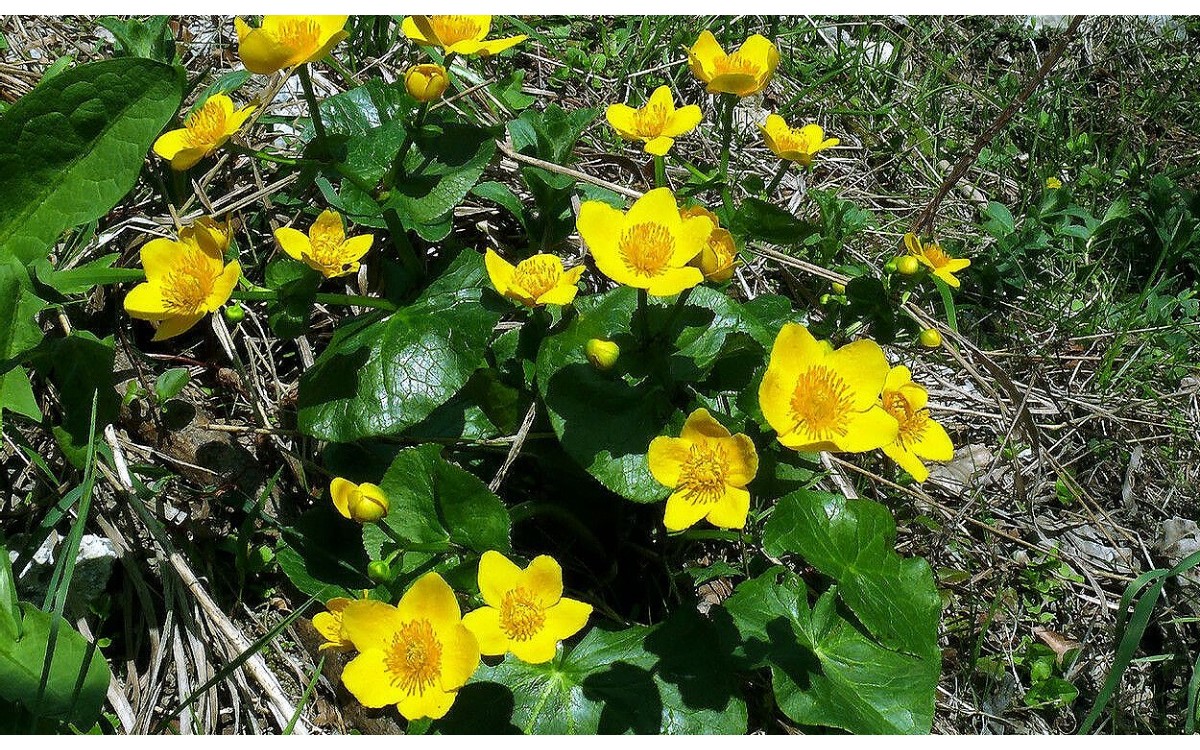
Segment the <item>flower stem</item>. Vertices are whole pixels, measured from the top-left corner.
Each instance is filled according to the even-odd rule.
[[[326,141],[327,133],[320,112],[312,84],[307,64],[302,64],[298,69],[303,90],[313,124],[317,139],[322,142]]]
[[[665,156],[659,155],[654,157],[655,188],[668,187],[666,175],[665,162]]]
[[[648,313],[648,292],[644,289],[638,289],[637,314],[639,318],[639,338],[644,344],[649,342]]]
[[[765,189],[765,196],[770,197],[775,192],[792,163],[790,160],[781,160],[778,168],[772,179]]]
[[[684,308],[688,299],[694,288],[692,287],[684,290],[679,294],[663,328],[656,333],[656,338],[664,335],[668,335],[672,330]]]
[[[722,198],[727,207],[732,208],[732,193],[729,181],[729,164],[732,136],[732,125],[734,109],[737,101],[737,96],[726,94],[724,98],[724,109],[721,122],[722,132],[722,140],[720,170],[723,179]]]
[[[404,172],[404,161],[415,139],[415,134],[421,127],[430,105],[428,101],[419,105],[412,121],[406,129],[405,136],[398,150],[391,167],[382,184],[382,191],[391,190]]]

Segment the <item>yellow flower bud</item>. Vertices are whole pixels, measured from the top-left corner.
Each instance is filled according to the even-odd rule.
[[[620,353],[620,348],[615,342],[593,338],[588,341],[585,347],[587,357],[593,366],[602,371],[606,371],[612,368],[618,360]]]
[[[896,270],[903,275],[910,276],[916,274],[920,269],[920,261],[915,257],[910,255],[896,258]]]
[[[447,70],[442,65],[432,64],[420,64],[409,68],[405,75],[405,85],[408,92],[413,98],[421,102],[430,102],[440,98],[449,85],[449,78]]]
[[[920,342],[922,346],[929,348],[938,348],[942,343],[942,336],[937,330],[930,328],[923,330],[920,334]]]
[[[834,281],[831,285],[833,292],[838,295],[844,295],[846,292],[846,286],[843,284]]]
[[[379,486],[370,483],[356,484],[339,477],[331,483],[330,490],[334,506],[342,516],[361,524],[378,522],[388,514],[390,507],[388,499]]]

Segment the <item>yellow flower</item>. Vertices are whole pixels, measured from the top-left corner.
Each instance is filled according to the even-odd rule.
[[[712,229],[712,222],[704,217],[681,218],[674,194],[667,188],[658,188],[648,192],[636,201],[626,214],[602,202],[590,201],[583,203],[578,214],[577,227],[582,238],[590,248],[599,270],[614,281],[636,288],[645,289],[653,296],[671,296],[700,283],[704,277],[700,270],[687,264],[703,250]]]
[[[341,652],[354,650],[354,644],[344,636],[342,628],[343,613],[346,607],[352,600],[341,597],[329,600],[326,604],[327,611],[319,613],[312,618],[312,624],[325,641],[318,650],[334,649]]]
[[[1045,184],[1046,189],[1052,190],[1059,189],[1064,185],[1061,180],[1055,177],[1051,176],[1046,179]]]
[[[882,447],[897,439],[898,422],[879,405],[879,398],[888,370],[888,364],[881,348],[872,340],[859,340],[836,350],[826,341],[817,341],[804,326],[789,322],[783,326],[774,343],[768,366],[759,390],[759,401],[764,416],[784,446],[800,451],[829,451],[862,452]]]
[[[694,105],[689,105],[676,110],[669,86],[663,85],[654,91],[646,105],[637,110],[625,104],[612,104],[606,108],[606,120],[624,139],[644,141],[644,152],[657,156],[664,156],[674,144],[674,138],[687,133],[696,128],[703,118],[700,108]]]
[[[953,288],[960,288],[960,282],[953,274],[970,266],[972,262],[968,259],[955,259],[950,256],[936,243],[923,244],[914,234],[909,233],[904,236],[904,241],[910,253],[922,264],[929,268],[933,274]]]
[[[430,102],[440,98],[449,85],[449,77],[446,68],[437,64],[419,64],[409,68],[405,76],[405,86],[408,93],[419,102]]]
[[[706,29],[688,51],[689,65],[694,75],[706,84],[709,93],[728,93],[743,97],[758,93],[763,90],[773,75],[779,61],[778,51],[771,41],[758,34],[751,35],[734,54],[726,54],[711,32]]]
[[[297,229],[286,227],[275,230],[275,237],[286,254],[295,259],[303,262],[326,277],[330,278],[356,273],[360,266],[359,260],[372,248],[373,235],[362,235],[346,238],[343,221],[340,214],[329,208],[320,214],[310,228],[307,236]]]
[[[771,114],[759,128],[769,149],[781,159],[797,162],[806,167],[810,166],[816,153],[838,145],[841,141],[836,138],[825,139],[823,130],[819,125],[809,124],[797,129],[789,127],[784,119],[776,114]]]
[[[360,654],[345,667],[341,678],[347,689],[367,708],[380,708],[394,704],[406,719],[441,718],[448,712],[460,689],[470,678],[480,663],[480,650],[475,636],[463,625],[460,608],[452,590],[438,574],[431,571],[416,581],[395,607],[379,601],[363,600],[350,602],[342,612],[342,631]]]
[[[515,267],[503,259],[490,247],[485,254],[485,265],[493,285],[503,295],[531,307],[549,304],[566,305],[572,302],[578,291],[577,283],[584,270],[582,265],[564,271],[563,264],[557,256],[550,254],[538,254],[519,262]]]
[[[356,484],[340,477],[336,477],[331,481],[330,490],[333,504],[342,516],[361,524],[377,522],[387,516],[390,508],[389,500],[379,486],[369,483]]]
[[[937,461],[950,461],[955,454],[951,440],[943,427],[931,418],[929,410],[925,408],[928,398],[927,390],[912,382],[910,370],[903,366],[897,366],[888,372],[883,388],[881,400],[882,406],[899,424],[899,433],[894,441],[883,447],[884,453],[910,474],[919,482],[924,482],[930,476],[921,459]]]
[[[445,52],[469,56],[473,55],[490,56],[512,47],[526,39],[525,34],[501,39],[484,40],[490,30],[491,15],[438,15],[420,16],[407,16],[402,23],[402,29],[406,36],[421,45],[441,47]]]
[[[754,443],[744,434],[733,435],[710,415],[705,408],[694,410],[686,421],[679,438],[660,436],[651,441],[648,452],[649,469],[657,481],[674,489],[666,503],[664,525],[671,531],[684,530],[703,518],[721,528],[744,528],[750,504],[750,493],[744,488],[757,474],[758,459]]]
[[[591,364],[599,370],[604,371],[610,370],[618,361],[620,354],[620,346],[614,342],[609,340],[593,338],[587,341],[585,345],[585,354]]]
[[[271,74],[283,69],[321,60],[341,41],[349,36],[344,28],[349,16],[320,15],[314,16],[266,15],[259,28],[251,28],[240,18],[234,18],[239,41],[238,53],[248,71],[259,74]]]
[[[253,104],[235,111],[232,100],[224,94],[214,94],[185,119],[183,128],[169,131],[161,135],[153,145],[153,151],[161,157],[170,161],[172,169],[179,171],[187,170],[207,155],[221,146],[239,130],[256,108]]]
[[[178,240],[159,238],[146,243],[139,252],[147,281],[136,286],[124,298],[124,307],[130,316],[151,322],[156,328],[154,341],[161,341],[184,333],[209,313],[216,311],[228,300],[240,276],[240,264],[236,261],[224,265],[223,254],[229,243],[228,232],[210,219],[203,219],[182,230]]]
[[[681,217],[685,219],[697,216],[704,216],[712,222],[713,228],[705,245],[698,256],[692,260],[690,264],[699,268],[707,281],[719,283],[727,281],[732,277],[737,256],[737,250],[732,234],[727,230],[719,226],[719,221],[715,214],[702,206],[692,206],[681,209]]]
[[[585,626],[592,611],[591,605],[563,597],[562,567],[552,558],[544,555],[536,557],[526,569],[521,569],[499,552],[487,551],[481,557],[478,575],[479,588],[486,605],[467,614],[462,622],[476,636],[483,655],[498,656],[510,651],[519,659],[528,663],[544,663],[554,658],[558,642],[575,634]]]

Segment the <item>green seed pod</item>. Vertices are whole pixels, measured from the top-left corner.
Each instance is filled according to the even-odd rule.
[[[396,577],[388,562],[381,560],[370,561],[368,566],[367,573],[370,580],[378,584],[384,584],[389,583]]]
[[[223,315],[228,322],[235,325],[241,322],[245,316],[245,312],[241,305],[236,303],[228,305],[223,308]]]

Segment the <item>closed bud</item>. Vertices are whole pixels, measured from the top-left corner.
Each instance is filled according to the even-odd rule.
[[[883,269],[885,273],[891,274],[897,271],[897,258],[892,258],[884,265]]]
[[[394,580],[395,575],[388,562],[381,560],[370,561],[367,570],[368,577],[371,581],[378,584],[386,584]]]
[[[910,255],[908,256],[902,256],[895,259],[896,269],[901,275],[911,276],[917,273],[920,269],[920,261],[915,257]]]
[[[620,355],[620,347],[613,341],[592,338],[588,341],[585,347],[586,356],[593,366],[602,371],[607,371],[615,365]]]
[[[439,99],[448,87],[449,81],[449,76],[447,71],[443,66],[435,64],[420,64],[409,68],[405,75],[405,87],[409,94],[419,102],[429,102]]]
[[[387,516],[391,505],[380,487],[371,483],[355,484],[339,477],[333,480],[330,489],[334,505],[341,515],[360,524],[375,523]]]
[[[245,310],[239,304],[234,304],[223,307],[223,315],[228,322],[232,324],[238,324],[245,318]]]
[[[942,343],[942,336],[937,330],[930,328],[922,331],[919,338],[922,346],[929,348],[938,348]]]
[[[846,287],[843,283],[833,282],[831,286],[834,293],[838,295],[844,295],[846,292]]]

